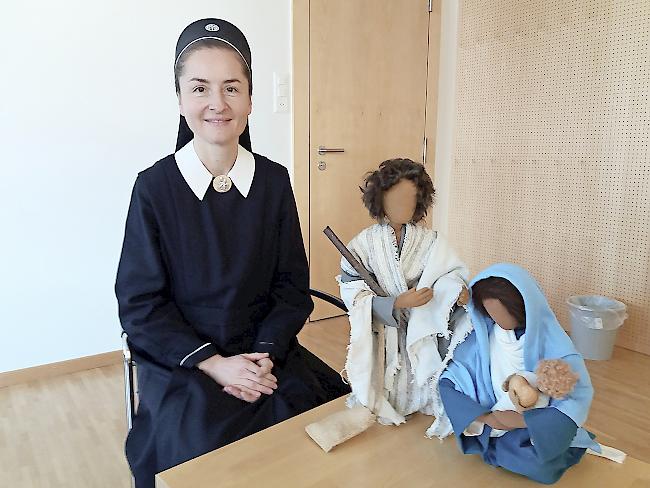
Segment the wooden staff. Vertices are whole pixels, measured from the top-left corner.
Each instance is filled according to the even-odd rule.
[[[384,297],[389,296],[381,287],[366,268],[356,259],[334,232],[328,225],[323,231],[324,233],[337,249],[369,287],[377,296]],[[400,309],[399,314],[400,318],[404,319],[405,323],[407,322],[405,311]]]

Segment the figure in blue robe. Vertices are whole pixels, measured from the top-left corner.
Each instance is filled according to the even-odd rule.
[[[512,341],[523,341],[523,368],[532,372],[541,359],[562,359],[580,376],[572,392],[562,399],[552,399],[547,407],[527,410],[520,414],[505,412],[512,418],[519,418],[517,429],[510,425],[504,433],[488,424],[495,422],[489,417],[500,393],[493,385],[492,370],[497,370],[496,364],[491,367],[491,338],[493,347],[492,358],[498,361],[494,348],[495,327],[499,327],[484,305],[473,298],[468,306],[474,329],[465,342],[459,345],[449,366],[441,376],[439,390],[447,414],[461,450],[464,454],[480,454],[486,463],[520,474],[541,483],[551,484],[557,481],[568,468],[578,463],[589,447],[600,453],[600,447],[582,426],[587,418],[593,395],[593,388],[583,359],[557,320],[537,282],[526,270],[511,264],[497,264],[488,268],[475,277],[470,286],[492,277],[503,278],[515,287],[523,299],[523,314],[512,336]]]

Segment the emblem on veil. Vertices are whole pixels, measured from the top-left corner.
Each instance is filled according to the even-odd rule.
[[[209,31],[210,32],[215,32],[219,31],[219,26],[216,24],[215,24],[212,23],[205,26],[205,30]]]
[[[213,181],[213,186],[216,191],[220,193],[224,193],[229,191],[232,186],[232,182],[230,178],[226,175],[220,175],[215,177]]]

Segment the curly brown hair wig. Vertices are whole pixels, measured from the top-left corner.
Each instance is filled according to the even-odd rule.
[[[505,278],[497,277],[490,277],[477,281],[471,288],[473,304],[479,312],[485,315],[489,315],[485,309],[483,304],[483,300],[491,298],[499,300],[517,322],[521,326],[525,327],[525,309],[523,297],[517,288]]]
[[[428,209],[433,205],[435,190],[431,179],[423,165],[410,159],[397,158],[384,161],[380,164],[379,169],[365,175],[363,187],[360,187],[363,202],[372,218],[379,220],[384,219],[385,215],[383,204],[384,193],[403,179],[411,180],[417,188],[417,202],[412,222],[416,223],[422,220],[427,214]]]

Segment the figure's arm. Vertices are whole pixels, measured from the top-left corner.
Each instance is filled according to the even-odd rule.
[[[579,426],[583,425],[586,421],[594,393],[589,374],[582,357],[578,354],[572,354],[561,359],[567,363],[570,369],[577,377],[577,381],[570,393],[562,398],[551,398],[550,405],[563,412],[574,412],[572,416],[573,421]]]
[[[467,286],[463,284],[457,301],[457,305],[462,306],[466,305],[469,303],[470,295]]]
[[[379,322],[392,327],[398,327],[398,323],[394,315],[396,297],[380,297],[374,296],[372,299],[372,305],[373,319]]]
[[[564,452],[568,449],[577,432],[578,426],[566,415],[555,408],[550,407],[527,410],[523,413],[524,419],[537,454],[541,461],[545,461],[553,459]]]
[[[568,449],[576,435],[579,426],[585,422],[593,396],[593,389],[587,369],[581,356],[577,354],[572,354],[561,359],[569,365],[570,369],[577,377],[577,381],[570,394],[561,399],[552,398],[548,407],[531,409],[523,413],[536,451],[541,460],[547,460],[552,459]],[[571,418],[565,412],[574,412]]]
[[[396,297],[392,296],[383,297],[377,296],[373,296],[372,303],[373,318],[379,322],[392,327],[399,327],[395,315],[399,315],[399,309],[406,308],[411,308],[423,305],[432,299],[433,293],[430,288],[423,288],[417,291],[413,288],[403,293]],[[356,277],[347,273],[343,268],[340,277],[342,283],[347,283],[360,280],[360,277]]]
[[[313,308],[313,303],[309,291],[309,272],[295,200],[290,184],[288,173],[286,173],[284,182],[282,204],[280,219],[277,223],[280,243],[270,294],[271,309],[265,318],[259,323],[254,352],[268,352],[273,359],[284,360],[290,346],[305,323]]]
[[[182,366],[190,368],[219,352],[215,346],[197,335],[193,328],[186,322],[171,297],[166,267],[161,256],[160,231],[145,182],[139,176],[134,186],[126,223],[125,234],[115,287],[120,319],[123,329],[127,332],[130,344],[139,352],[168,367]]]
[[[504,430],[512,430],[522,428],[527,428],[524,417],[520,412],[509,410],[507,411],[498,411],[492,412],[491,417],[496,423],[500,425],[499,429]]]
[[[396,298],[390,296],[386,297],[372,296],[372,307],[373,319],[380,323],[394,327],[398,327],[398,323],[393,315],[394,305]],[[342,283],[348,283],[356,281],[361,281],[361,277],[347,273],[342,267],[341,272],[340,279]]]
[[[436,281],[441,280],[447,282],[451,281],[460,286],[459,294],[456,300],[456,305],[460,306],[464,306],[468,304],[470,299],[470,294],[468,288],[469,271],[465,263],[461,260],[453,249],[449,245],[443,237],[437,236],[438,241],[442,239],[441,246],[444,262],[444,273],[439,276]],[[434,282],[434,290],[436,289]]]
[[[494,428],[509,430],[526,428],[529,433],[537,455],[541,461],[547,461],[553,459],[568,449],[577,432],[578,426],[573,420],[557,408],[547,407],[545,408],[533,408],[522,413],[511,411],[498,411],[476,417],[476,421],[482,421]],[[457,400],[456,404],[447,405],[449,397],[453,395],[460,396],[460,392],[453,393],[449,391],[454,386],[451,381],[443,379],[440,384],[440,390],[446,409],[454,427],[455,432],[464,432],[468,421],[477,413],[476,406],[472,412],[472,399]],[[458,437],[465,452],[470,452],[469,449],[478,449],[477,445],[482,445],[480,435],[474,441],[462,435]],[[585,402],[590,399],[588,376],[580,375],[581,378],[585,378]],[[565,401],[574,401],[573,395]],[[580,372],[578,363],[575,370]],[[458,413],[462,408],[466,413]],[[481,435],[485,435],[484,431]]]
[[[468,453],[476,453],[483,452],[487,447],[492,428],[500,428],[499,424],[493,421],[494,419],[490,411],[463,393],[456,390],[452,381],[446,378],[442,378],[439,383],[439,392],[446,412],[451,422],[452,426],[463,452]],[[485,424],[481,434],[474,436],[470,436],[463,434],[473,422],[477,422]]]

